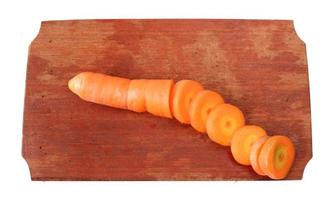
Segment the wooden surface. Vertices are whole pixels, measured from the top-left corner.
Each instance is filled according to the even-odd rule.
[[[139,114],[129,111],[116,109],[90,103],[81,100],[67,89],[67,81],[81,71],[92,71],[130,78],[192,79],[201,82],[206,88],[220,92],[228,102],[237,105],[244,111],[248,123],[262,126],[271,134],[281,134],[290,136],[296,146],[297,153],[295,162],[287,179],[301,179],[306,164],[312,156],[309,90],[306,52],[305,45],[295,32],[292,21],[250,20],[85,20],[81,21],[43,21],[38,35],[30,46],[27,71],[22,153],[29,166],[32,180],[244,180],[267,179],[256,175],[251,168],[239,165],[232,158],[230,149],[211,142],[207,136],[197,132],[189,126],[180,124],[175,120],[155,117],[149,114]]]

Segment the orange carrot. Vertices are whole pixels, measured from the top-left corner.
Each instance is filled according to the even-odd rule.
[[[234,132],[245,124],[245,119],[243,114],[240,110],[239,108],[230,104],[220,104],[212,109],[209,115],[206,123],[206,127],[209,138],[213,141],[217,143],[225,146],[229,146]]]
[[[188,124],[190,123],[189,110],[190,104],[193,98],[199,91],[203,90],[203,86],[199,83],[195,81],[191,80],[181,80],[176,83],[173,88],[171,96],[171,103],[172,113],[175,118],[182,123]]]
[[[234,158],[239,164],[246,165],[250,165],[250,159],[249,161],[250,154],[251,145],[261,137],[267,135],[265,130],[258,126],[251,125],[247,125],[242,127],[235,131],[234,135],[231,141],[231,151]]]
[[[190,123],[193,128],[202,133],[207,132],[210,139],[219,144],[226,146],[231,145],[231,151],[234,158],[237,162],[243,165],[251,165],[255,172],[260,175],[266,175],[273,179],[282,179],[287,176],[295,158],[295,152],[294,145],[288,137],[284,136],[275,136],[269,137],[264,129],[260,127],[251,125],[245,125],[245,117],[240,109],[230,104],[225,104],[222,96],[215,92],[208,90],[204,90],[202,85],[196,81],[188,80],[181,80],[174,85],[173,80],[148,80],[140,79],[134,80],[90,72],[83,72],[72,78],[68,83],[69,89],[83,99],[87,101],[118,108],[127,109],[137,112],[148,112],[154,115],[164,117],[171,118],[175,117],[179,121],[186,124]]]
[[[259,164],[258,158],[264,143],[268,140],[269,136],[263,136],[260,138],[255,142],[253,144],[251,147],[250,152],[250,162],[253,169],[258,175],[265,176],[265,174],[260,167]]]
[[[81,98],[87,101],[105,105],[117,108],[127,109],[127,93],[130,80],[128,79],[96,73],[88,72],[83,72],[72,78],[68,83],[68,86],[70,90],[76,94]]]
[[[266,175],[273,179],[281,179],[285,178],[288,174],[295,158],[295,150],[294,145],[289,138],[285,136],[278,135],[271,137],[264,143],[258,158],[260,168]]]
[[[140,79],[136,80],[131,80],[128,91],[127,98],[127,108],[130,110],[137,112],[144,112],[146,111],[145,98],[145,92],[147,81],[148,80],[143,79]]]
[[[206,133],[206,127],[205,125],[207,121],[208,116],[211,110],[212,109],[219,104],[224,103],[224,101],[220,94],[217,93],[209,90],[202,90],[195,95],[190,105],[189,111],[190,121],[193,128],[202,133]]]
[[[172,115],[170,107],[170,96],[172,88],[174,84],[173,80],[148,80],[146,85],[145,94],[145,102],[147,111],[152,114],[158,116],[170,118],[173,118]]]

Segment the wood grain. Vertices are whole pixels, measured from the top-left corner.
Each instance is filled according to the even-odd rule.
[[[191,79],[199,81],[207,88],[222,93],[226,101],[240,107],[245,113],[248,123],[262,126],[271,134],[281,134],[290,136],[296,146],[297,151],[296,160],[287,179],[301,179],[306,165],[312,156],[310,110],[308,75],[305,43],[296,35],[292,21],[278,20],[76,20],[72,21],[43,21],[38,35],[30,45],[28,62],[24,116],[22,153],[29,166],[32,180],[253,180],[268,179],[256,175],[251,168],[238,165],[231,156],[230,149],[211,142],[206,135],[200,134],[189,126],[183,125],[174,120],[155,117],[149,114],[139,114],[129,111],[111,108],[82,101],[67,89],[67,81],[81,71],[94,71],[129,78],[159,78],[179,80],[184,79]]]

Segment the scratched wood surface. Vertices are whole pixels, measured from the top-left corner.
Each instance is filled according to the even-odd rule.
[[[155,117],[149,114],[139,114],[129,111],[111,108],[82,101],[68,90],[67,83],[70,78],[82,71],[92,71],[130,78],[192,79],[200,82],[207,88],[220,92],[227,101],[240,107],[246,115],[248,124],[262,125],[270,134],[279,134],[288,135],[296,145],[297,153],[295,162],[287,179],[301,179],[306,165],[312,155],[308,74],[305,43],[296,35],[292,21],[274,20],[80,20],[78,21],[52,21],[42,22],[39,33],[30,45],[28,62],[24,116],[22,153],[29,166],[32,180],[249,180],[268,179],[256,175],[251,168],[239,165],[232,158],[230,149],[211,142],[207,136],[197,132],[189,126],[181,124],[174,120]]]

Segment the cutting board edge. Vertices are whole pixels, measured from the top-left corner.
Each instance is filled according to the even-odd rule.
[[[295,22],[294,20],[289,20],[289,22],[293,31],[293,32],[296,37],[305,47],[305,56],[306,54],[306,44],[305,42],[300,35],[300,33],[299,35],[296,29]],[[306,59],[306,63],[307,65],[307,61]],[[306,58],[307,60],[307,55]]]
[[[28,168],[30,176],[30,178],[33,182],[34,178],[32,172],[31,164],[27,156],[26,149],[26,144],[23,142],[25,141],[24,138],[25,137],[24,134],[25,131],[23,130],[22,144],[22,148],[21,155],[25,162]]]
[[[299,34],[298,33],[296,29],[295,22],[295,20],[291,19],[223,19],[211,18],[205,19],[197,18],[199,19],[193,18],[185,18],[187,19],[179,18],[166,18],[162,19],[158,19],[160,20],[164,20],[168,21],[172,20],[177,21],[181,20],[184,21],[184,20],[191,21],[195,20],[198,21],[218,21],[222,20],[227,21],[225,20],[232,21],[236,21],[234,20],[243,21],[266,21],[279,22],[283,22],[289,24],[290,27],[297,39],[306,46],[306,44]],[[145,19],[133,18],[131,19],[86,19],[82,20],[78,19],[55,20],[45,20],[40,22],[40,26],[36,36],[35,37],[32,41],[30,45],[35,42],[38,38],[43,32],[47,24],[51,23],[70,22],[94,21],[104,22],[111,21],[118,21],[122,20],[127,21],[131,20],[136,21],[138,20],[143,21],[153,21],[157,19],[151,19],[149,18]]]

